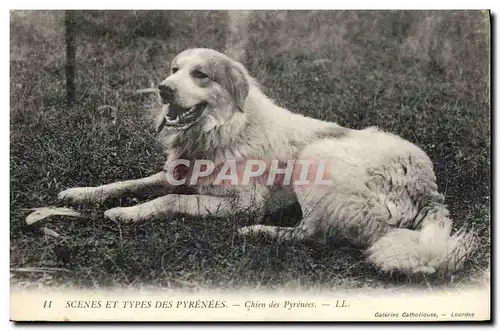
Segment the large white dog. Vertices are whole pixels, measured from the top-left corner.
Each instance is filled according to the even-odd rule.
[[[264,234],[280,240],[321,241],[327,237],[342,240],[347,240],[354,245],[366,248],[367,259],[384,271],[393,271],[433,273],[439,270],[455,270],[473,249],[473,235],[463,232],[451,236],[452,225],[443,197],[438,191],[431,161],[423,151],[411,143],[396,136],[373,128],[354,130],[300,115],[280,107],[264,95],[243,65],[214,50],[206,49],[188,49],[177,55],[171,64],[171,75],[160,84],[159,91],[164,108],[157,124],[160,139],[168,156],[164,171],[150,177],[94,187],[72,188],[59,193],[59,198],[72,202],[98,201],[125,193],[133,193],[148,189],[161,189],[165,195],[135,206],[114,208],[106,211],[105,216],[109,219],[134,222],[142,220],[165,219],[181,214],[197,216],[227,216],[250,212],[263,215],[270,209],[282,207],[283,203],[298,201],[302,209],[303,218],[297,227],[282,227],[257,224],[239,229],[239,235],[248,236]],[[185,183],[181,188],[190,188],[190,194],[179,194],[181,186],[173,185],[171,181],[193,177],[193,165],[200,159],[205,168],[197,170],[197,179],[207,171],[207,164],[218,169],[230,160],[238,164],[250,160],[265,160],[267,166],[275,161],[281,164],[291,161],[312,161],[315,169],[321,168],[325,185],[310,183],[306,185],[269,183],[258,178],[250,184],[240,183],[223,185],[212,175],[197,181]],[[188,160],[183,171],[171,166],[179,160]],[[296,179],[299,170],[293,169],[291,176]],[[306,180],[312,177],[305,172]],[[264,171],[269,174],[269,167]]]

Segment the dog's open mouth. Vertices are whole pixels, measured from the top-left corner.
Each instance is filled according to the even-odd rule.
[[[169,108],[165,114],[163,123],[162,123],[160,131],[165,127],[171,130],[181,130],[186,128],[192,124],[198,119],[205,109],[207,105],[204,101],[190,108],[185,108],[179,105],[171,103],[165,106]]]

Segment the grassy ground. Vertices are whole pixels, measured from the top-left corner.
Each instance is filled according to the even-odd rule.
[[[52,205],[58,192],[68,187],[94,185],[152,174],[163,159],[152,130],[144,115],[148,99],[133,94],[134,90],[157,84],[166,76],[169,62],[175,54],[187,47],[201,46],[224,50],[227,32],[226,12],[79,12],[78,17],[77,83],[78,103],[73,108],[64,105],[64,31],[60,12],[11,13],[11,156],[10,160],[11,267],[51,266],[65,268],[67,272],[41,274],[14,272],[15,281],[47,285],[69,283],[79,286],[134,286],[146,284],[185,288],[208,287],[282,287],[325,286],[337,288],[420,286],[467,282],[487,268],[489,259],[490,131],[489,78],[489,26],[487,13],[383,12],[259,12],[251,21],[245,65],[264,87],[265,92],[282,105],[296,111],[356,128],[374,125],[397,133],[421,146],[434,161],[440,188],[444,192],[457,226],[466,224],[480,233],[481,246],[476,257],[457,275],[429,278],[381,275],[363,261],[361,252],[342,246],[312,247],[261,242],[244,242],[235,237],[235,229],[247,221],[239,219],[177,220],[121,226],[103,219],[102,212],[113,204],[129,205],[135,202],[127,198],[100,206],[84,206],[85,218],[78,220],[56,218],[44,225],[63,235],[58,239],[43,236],[39,226],[25,226],[25,208]],[[299,219],[293,210],[278,217],[281,223],[292,224]]]

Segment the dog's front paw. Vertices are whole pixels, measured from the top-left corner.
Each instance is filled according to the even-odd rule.
[[[141,218],[141,217],[137,207],[133,206],[135,207],[118,207],[110,209],[104,212],[104,216],[108,219],[117,222],[117,221],[128,222],[136,222],[142,219]]]
[[[100,200],[97,193],[94,188],[90,187],[78,187],[74,188],[71,188],[63,191],[58,194],[57,198],[60,200],[71,203],[94,202]]]

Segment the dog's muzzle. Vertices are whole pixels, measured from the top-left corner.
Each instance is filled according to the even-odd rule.
[[[201,115],[206,108],[207,104],[208,103],[202,102],[190,108],[186,108],[174,103],[170,103],[163,106],[165,107],[163,121],[158,129],[160,131],[167,127],[170,130],[181,130],[186,129],[194,123]]]
[[[168,103],[174,101],[175,93],[175,89],[171,86],[163,84],[160,84],[158,87],[159,93],[161,98],[163,102]]]

